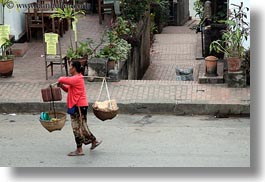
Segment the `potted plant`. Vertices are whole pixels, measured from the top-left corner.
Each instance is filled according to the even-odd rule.
[[[12,55],[11,50],[12,43],[9,39],[5,39],[5,42],[2,44],[1,49],[1,53],[2,53],[0,57],[0,76],[7,77],[8,77],[12,76],[14,64],[14,55]]]
[[[139,43],[139,38],[137,38],[137,28],[136,24],[128,20],[123,19],[122,17],[118,17],[115,22],[112,28],[112,30],[118,37],[123,39],[127,41],[129,43],[133,45],[138,45]]]
[[[233,72],[239,71],[241,67],[241,60],[244,58],[245,54],[245,49],[243,45],[244,41],[246,41],[248,37],[249,33],[249,25],[246,21],[247,16],[245,10],[249,11],[249,9],[243,7],[243,2],[239,5],[232,4],[235,8],[230,14],[230,19],[221,22],[225,22],[228,26],[227,30],[224,31],[222,36],[222,40],[218,40],[214,41],[210,44],[210,51],[215,51],[218,53],[222,52],[223,54],[224,52],[228,65],[228,71]]]
[[[85,41],[83,42],[79,42],[79,44],[76,48],[76,50],[75,50],[71,47],[68,48],[66,55],[69,65],[72,61],[79,61],[83,67],[86,67],[87,63],[88,56],[92,55],[93,52],[89,45],[90,43],[89,41]]]
[[[119,61],[125,61],[128,57],[128,55],[131,49],[131,45],[125,40],[120,38],[112,31],[108,31],[107,33],[108,39],[108,43],[105,44],[99,51],[96,55],[97,58],[108,58],[108,70],[115,69],[117,69],[116,64],[118,67]]]
[[[214,56],[209,56],[205,58],[206,72],[206,76],[217,76],[217,66],[218,58]]]

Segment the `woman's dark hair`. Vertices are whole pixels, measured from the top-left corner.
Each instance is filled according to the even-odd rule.
[[[74,61],[71,63],[72,67],[74,67],[78,73],[82,73],[84,70],[84,69],[80,62],[78,61]]]

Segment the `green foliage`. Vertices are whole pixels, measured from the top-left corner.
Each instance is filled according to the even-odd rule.
[[[154,21],[155,17],[155,14],[153,13],[151,13],[150,16],[151,23],[150,28],[150,32],[153,33],[153,34],[158,32],[158,29],[156,25],[155,24],[155,19]]]
[[[92,41],[91,39],[87,39],[87,40],[83,42],[79,42],[79,44],[76,49],[75,51],[73,48],[69,47],[66,54],[67,58],[72,59],[76,59],[80,58],[87,57],[90,55],[92,55],[93,52],[91,47]]]
[[[121,0],[121,6],[123,19],[124,17],[126,20],[130,20],[134,22],[138,22],[139,21],[143,18],[145,13],[148,11],[150,3],[150,0]]]
[[[69,26],[71,29],[71,21],[77,21],[77,15],[85,15],[85,12],[82,10],[76,11],[71,7],[65,7],[64,9],[60,8],[56,8],[55,11],[56,12],[49,17],[54,18],[58,18],[62,20],[63,19],[69,20],[68,21]],[[70,32],[70,36],[69,36],[71,48],[73,50],[72,40],[72,36]]]
[[[218,21],[222,20],[227,18],[227,5],[225,4],[221,5],[220,4],[217,8],[217,11],[215,15],[213,15],[212,20],[213,22],[218,23]]]
[[[249,23],[246,22],[247,17],[246,12],[250,9],[243,6],[243,2],[240,3],[242,4],[238,5],[233,4],[234,8],[230,14],[229,19],[229,20],[220,21],[218,22],[226,23],[228,26],[227,30],[224,31],[222,36],[222,40],[213,41],[210,45],[210,51],[214,50],[219,53],[220,52],[224,53],[227,57],[239,57],[243,58],[245,54],[245,49],[243,46],[244,41],[246,41],[248,37],[249,33]]]
[[[168,0],[151,0],[151,2],[155,3],[157,6],[154,7],[152,13],[154,13],[156,17],[156,18],[160,24],[162,23],[166,23],[168,20],[168,18],[170,14],[170,5]]]
[[[83,57],[87,57],[87,56],[92,54],[92,49],[90,47],[91,42],[92,44],[92,40],[88,39],[87,41],[83,42],[79,42],[79,46],[77,47],[76,52],[77,54]]]
[[[194,3],[194,8],[193,8],[195,11],[196,12],[195,16],[198,16],[202,21],[204,18],[204,6],[202,1],[200,0],[196,0]]]
[[[109,59],[117,62],[118,61],[125,61],[128,57],[128,55],[131,49],[131,45],[125,40],[118,37],[116,33],[112,31],[108,31],[106,34],[106,35],[108,38],[108,44],[107,42],[101,50],[96,54],[96,57],[101,58],[109,58]]]
[[[136,24],[128,20],[123,19],[122,17],[118,17],[115,22],[114,26],[112,27],[114,32],[116,32],[116,33],[118,37],[131,36],[135,36],[135,35],[137,32],[137,28]]]
[[[11,57],[13,57],[13,55],[11,55],[11,50],[12,42],[8,39],[4,39],[5,41],[1,46],[1,52],[2,54],[0,56],[0,61],[4,61]]]
[[[75,59],[82,58],[82,56],[78,54],[77,53],[77,52],[72,49],[74,48],[69,47],[67,51],[66,55],[69,60]]]
[[[53,14],[52,13],[51,18],[58,18],[63,19],[74,20],[78,19],[75,17],[78,15],[85,15],[85,12],[81,10],[77,11],[76,12],[73,8],[69,7],[65,7],[64,9],[60,8],[56,8],[55,11],[57,12]]]

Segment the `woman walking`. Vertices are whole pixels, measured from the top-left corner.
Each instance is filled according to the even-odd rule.
[[[75,151],[69,153],[68,156],[80,156],[84,155],[82,147],[82,144],[89,145],[87,144],[92,144],[90,149],[92,150],[96,148],[102,141],[97,141],[96,137],[92,134],[88,127],[87,122],[87,117],[88,101],[87,101],[85,85],[83,76],[81,73],[83,68],[79,61],[72,62],[69,70],[72,77],[60,77],[58,81],[58,86],[62,88],[66,92],[68,93],[67,98],[68,113],[70,114],[71,119],[71,123],[77,147]]]

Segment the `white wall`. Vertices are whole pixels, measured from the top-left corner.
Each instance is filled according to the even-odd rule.
[[[240,4],[242,1],[244,4],[244,6],[250,8],[250,0],[229,0],[229,5],[231,8],[231,4]],[[244,47],[246,48],[250,48],[250,37],[249,35],[248,41],[245,42]],[[250,23],[250,13],[251,9],[248,13],[247,18],[248,16],[247,22]]]
[[[22,35],[25,31],[25,17],[24,13],[26,10],[27,9],[22,9],[16,10],[18,9],[14,8],[10,10],[7,8],[5,8],[5,24],[9,24],[11,28],[11,34],[14,35],[15,35],[15,39],[18,40]],[[22,4],[24,3],[27,4],[32,2],[36,2],[36,0],[19,0],[18,2]],[[2,9],[0,9],[1,15],[2,13]],[[1,19],[2,21],[2,17],[0,17]]]
[[[195,18],[195,14],[196,14],[195,10],[192,8],[194,8],[194,4],[195,0],[189,0],[189,7],[190,15],[192,18],[193,20]],[[197,16],[196,18],[198,18]]]

